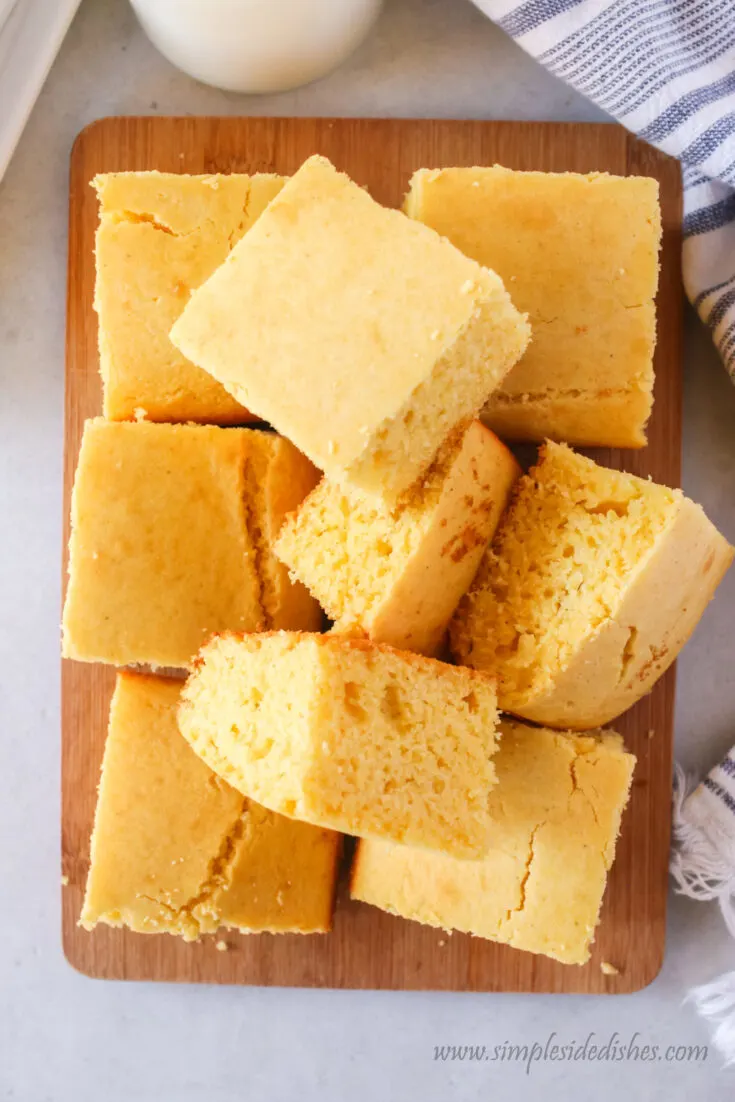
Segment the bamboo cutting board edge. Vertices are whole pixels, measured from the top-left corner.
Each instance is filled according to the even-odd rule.
[[[105,667],[62,662],[62,871],[70,880],[62,895],[63,947],[70,965],[87,975],[102,978],[358,988],[615,993],[635,991],[653,981],[663,962],[669,836],[674,687],[673,668],[646,698],[615,724],[640,759],[590,964],[578,969],[460,934],[450,935],[393,917],[348,899],[343,869],[333,934],[322,936],[224,935],[231,950],[218,953],[213,937],[191,946],[170,937],[148,937],[103,927],[90,934],[77,928],[88,859],[88,848],[113,672]],[[68,539],[69,500],[83,420],[101,412],[95,317],[92,308],[94,272],[93,241],[98,206],[88,182],[96,172],[151,168],[177,172],[276,171],[290,174],[309,153],[322,152],[364,184],[379,201],[397,206],[415,167],[499,162],[511,167],[653,175],[660,179],[664,228],[659,306],[656,399],[647,448],[641,452],[597,452],[596,459],[679,485],[681,434],[681,286],[680,263],[681,182],[678,165],[614,124],[480,122],[446,120],[114,117],[95,121],[77,136],[71,155],[64,489],[64,547]],[[604,959],[621,968],[618,976],[604,976],[599,969]]]

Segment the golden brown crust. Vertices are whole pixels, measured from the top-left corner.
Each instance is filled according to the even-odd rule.
[[[223,926],[248,931],[313,933],[330,928],[341,839],[335,833],[279,816],[243,796],[215,774],[190,750],[180,733],[176,719],[183,683],[171,678],[120,671],[113,697],[91,848],[91,863],[81,921],[88,930],[100,922],[115,926],[124,925],[143,933],[172,933],[190,940]]]
[[[142,409],[147,420],[162,422],[190,422],[238,425],[256,419],[216,381],[181,355],[168,339],[168,331],[185,306],[192,292],[217,269],[284,181],[281,177],[238,174],[206,174],[195,176],[150,171],[100,174],[91,181],[100,201],[100,220],[96,235],[95,309],[98,313],[100,365],[104,386],[104,413],[112,420],[135,420]]]
[[[361,873],[361,857],[362,839],[357,839],[356,841],[348,876],[348,893],[352,898],[356,889],[357,883]]]
[[[237,642],[251,642],[255,640],[287,635],[293,637],[294,641],[301,638],[310,638],[316,645],[336,650],[357,651],[365,653],[382,653],[395,655],[408,664],[427,672],[436,672],[449,670],[469,680],[484,684],[494,684],[496,679],[485,672],[468,667],[449,664],[439,660],[399,649],[384,643],[377,643],[365,638],[347,634],[327,633],[318,633],[299,631],[268,630],[260,632],[224,632],[213,634],[202,647],[192,663],[192,669],[200,668],[206,657],[205,651],[221,639],[231,639]]]
[[[655,309],[661,224],[657,181],[644,177],[618,177],[602,174],[518,172],[498,165],[417,170],[404,205],[406,213],[446,236],[464,253],[497,272],[505,280],[517,309],[528,311],[534,338],[522,358],[490,396],[481,416],[504,439],[538,441],[546,436],[583,446],[642,447],[645,443],[645,425],[651,410],[656,323]],[[591,267],[584,249],[595,239],[595,262]]]

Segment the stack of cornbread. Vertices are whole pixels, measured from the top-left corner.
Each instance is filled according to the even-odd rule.
[[[655,180],[513,172],[499,167],[418,171],[402,212],[386,209],[323,158],[314,155],[291,178],[117,173],[94,180],[100,200],[96,296],[105,415],[85,425],[75,482],[63,638],[65,657],[117,666],[81,922],[89,930],[99,922],[193,939],[219,930],[315,933],[330,930],[343,835],[358,838],[350,879],[352,897],[410,920],[470,933],[572,964],[587,961],[636,761],[608,725],[650,689],[690,636],[734,554],[697,505],[676,491],[599,465],[571,450],[570,444],[642,447],[652,399],[660,219]],[[536,463],[525,474],[505,444],[521,440],[541,444]]]

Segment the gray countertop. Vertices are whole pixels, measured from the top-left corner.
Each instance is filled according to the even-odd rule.
[[[0,1098],[57,1102],[194,1100],[303,1099],[532,1099],[545,1089],[554,1097],[614,1099],[626,1091],[635,1099],[685,1099],[696,1093],[711,1102],[733,1096],[735,1073],[722,1072],[714,1049],[704,1061],[538,1062],[527,1075],[523,1062],[435,1061],[434,1045],[543,1044],[553,1031],[566,1043],[594,1032],[603,1043],[615,1032],[625,1044],[636,1032],[638,1044],[685,1045],[706,1043],[708,1030],[682,1000],[688,988],[734,967],[735,949],[715,906],[671,897],[667,957],[659,978],[640,994],[622,997],[371,993],[101,983],[77,975],[64,960],[60,946],[59,791],[59,656],[63,361],[68,156],[75,134],[92,119],[109,114],[316,114],[598,120],[602,113],[540,69],[464,0],[390,0],[370,39],[340,71],[315,85],[277,97],[239,97],[202,87],[171,68],[144,39],[125,0],[84,0],[0,188],[0,772],[0,825]],[[705,333],[692,315],[687,317],[684,486],[731,539],[735,539],[735,394]],[[732,675],[731,625],[735,614],[735,571],[731,572],[680,662],[676,728],[677,756],[685,766],[706,771],[735,739],[735,679]]]

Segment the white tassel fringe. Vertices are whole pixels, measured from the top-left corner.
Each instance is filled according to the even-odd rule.
[[[679,893],[698,900],[717,900],[730,933],[735,939],[735,839],[726,835],[713,820],[707,822],[707,832],[687,817],[686,801],[696,787],[696,781],[686,777],[680,766],[675,764],[673,800],[673,847],[670,864],[670,871]]]
[[[685,1000],[693,1002],[698,1013],[716,1027],[712,1035],[712,1042],[724,1058],[726,1067],[735,1064],[735,971],[732,971],[707,984],[692,989]]]
[[[696,787],[696,782],[686,778],[681,766],[675,765],[673,804],[673,845],[670,870],[679,893],[698,900],[717,900],[730,933],[735,939],[735,839],[712,818],[692,813],[692,806],[687,803]],[[684,1001],[693,1003],[698,1013],[715,1027],[712,1037],[713,1044],[724,1058],[726,1067],[735,1064],[735,971],[725,974],[711,982],[692,989]]]

